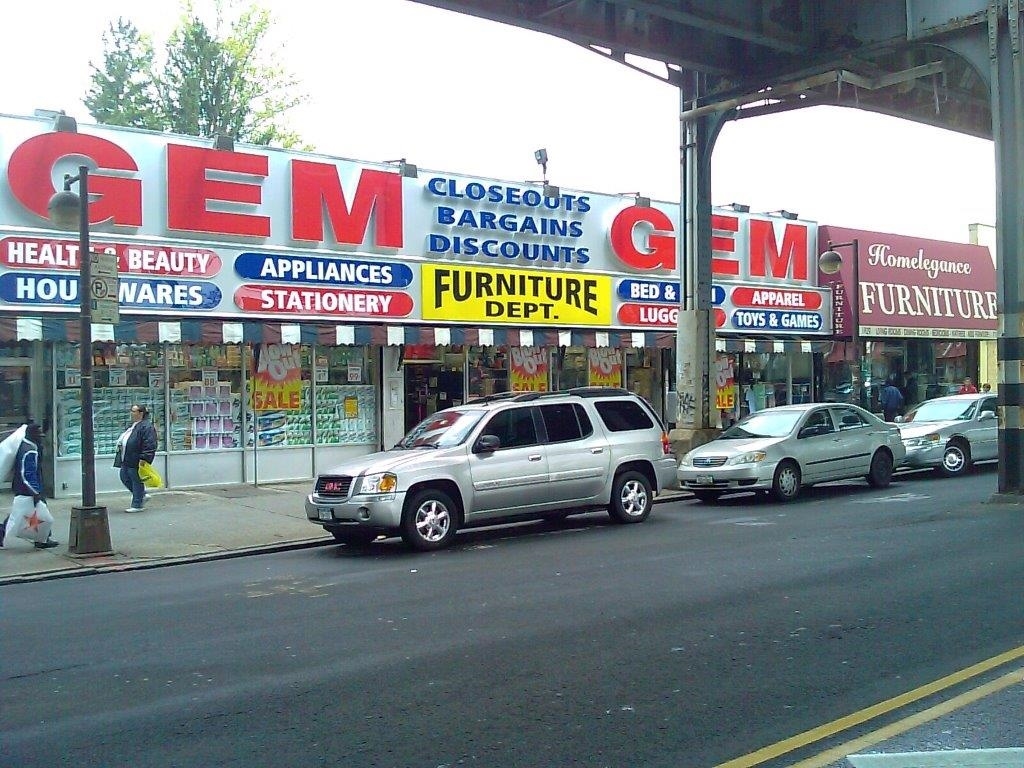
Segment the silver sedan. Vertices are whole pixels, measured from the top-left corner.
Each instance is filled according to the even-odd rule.
[[[713,440],[692,450],[682,457],[678,471],[681,487],[691,491],[703,502],[715,502],[723,493],[739,491],[767,491],[780,501],[794,500],[802,487],[822,482],[864,477],[872,487],[881,488],[890,484],[894,468],[904,461],[905,450],[897,427],[852,404],[818,403],[774,407],[751,414]]]
[[[921,403],[903,417],[896,417],[906,451],[905,466],[913,468],[933,467],[940,473],[947,476],[956,476],[965,473],[975,461],[998,459],[998,434],[997,397],[991,393],[978,393],[935,398]]]

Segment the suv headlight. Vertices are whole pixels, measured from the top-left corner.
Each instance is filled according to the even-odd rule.
[[[912,448],[925,447],[937,445],[940,441],[940,436],[936,433],[931,433],[927,435],[905,439],[903,441],[905,447]]]
[[[727,461],[727,465],[736,465],[753,463],[757,463],[765,460],[767,456],[766,451],[751,451],[732,458]]]
[[[385,472],[365,475],[361,480],[359,492],[362,494],[384,494],[394,492],[397,486],[397,476],[393,473]]]

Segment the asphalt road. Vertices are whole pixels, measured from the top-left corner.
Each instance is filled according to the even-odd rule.
[[[645,525],[611,526],[604,515],[464,533],[454,549],[427,555],[410,554],[395,540],[353,550],[337,546],[158,569],[0,587],[3,619],[2,763],[14,766],[424,766],[620,766],[711,767],[919,686],[1023,643],[1024,516],[1017,505],[979,505],[996,489],[995,470],[985,469],[957,481],[916,474],[878,492],[861,483],[816,487],[791,505],[738,497],[710,506],[691,501],[659,505]]]

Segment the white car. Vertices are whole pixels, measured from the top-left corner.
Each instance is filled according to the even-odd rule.
[[[681,459],[678,475],[681,487],[692,492],[701,501],[712,503],[724,493],[743,491],[767,491],[780,501],[794,500],[802,487],[822,482],[864,477],[872,487],[881,488],[890,484],[894,468],[904,462],[905,449],[897,426],[886,422],[854,404],[815,403],[774,407],[751,414],[713,440],[690,451]]]
[[[905,466],[913,468],[933,467],[944,476],[957,476],[967,471],[973,462],[998,459],[998,432],[997,399],[992,392],[939,397],[922,402],[904,416],[896,418],[906,450]]]

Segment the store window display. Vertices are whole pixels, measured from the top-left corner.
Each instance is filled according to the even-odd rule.
[[[507,350],[503,347],[494,347],[472,346],[468,348],[467,368],[468,372],[467,393],[468,399],[490,395],[509,391],[509,384]]]
[[[197,345],[169,344],[166,348],[169,376],[169,451],[199,451],[229,449],[241,446],[242,408],[242,347],[238,345]]]
[[[116,440],[126,427],[126,415],[133,404],[146,406],[162,440],[164,424],[166,424],[164,367],[161,346],[157,344],[129,344],[99,343],[93,347],[93,423],[96,456],[113,456],[116,451]],[[54,354],[57,384],[55,396],[54,442],[56,457],[81,457],[81,403],[80,348],[78,344],[62,343],[56,345]]]
[[[341,346],[317,349],[314,376],[316,415],[316,443],[324,445],[341,445],[377,443],[377,417],[376,374],[375,367],[371,365],[369,348],[362,346]]]

